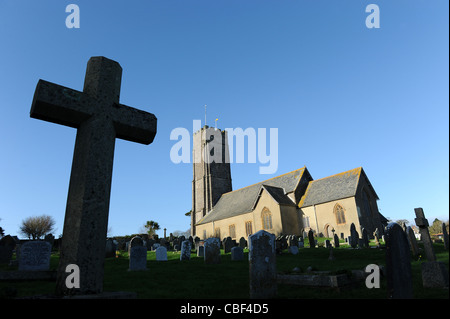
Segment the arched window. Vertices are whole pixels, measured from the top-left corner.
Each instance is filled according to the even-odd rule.
[[[340,204],[337,203],[334,208],[334,213],[336,217],[336,220],[337,224],[344,224],[346,223],[345,216],[345,212],[343,208]]]
[[[261,215],[263,228],[265,230],[270,230],[273,228],[272,221],[272,215],[269,209],[265,207],[262,211]]]

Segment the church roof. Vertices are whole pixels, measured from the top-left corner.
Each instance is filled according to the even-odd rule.
[[[302,177],[306,167],[251,185],[240,189],[223,194],[210,212],[196,224],[198,225],[208,223],[213,221],[220,220],[243,214],[252,211],[258,199],[261,189],[265,188],[268,192],[278,203],[294,205],[294,203],[288,198],[286,194],[293,192],[296,188]]]
[[[327,177],[309,182],[309,184],[304,195],[300,201],[298,207],[305,207],[349,197],[355,196],[360,178],[362,172],[364,174],[362,167],[359,167],[351,170]]]

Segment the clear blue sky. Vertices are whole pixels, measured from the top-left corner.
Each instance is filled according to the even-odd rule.
[[[158,132],[153,144],[146,146],[117,139],[116,146],[109,218],[110,236],[137,233],[147,220],[154,220],[170,232],[189,229],[190,219],[183,215],[191,209],[192,164],[172,164],[169,155],[174,142],[170,140],[170,132],[178,126],[192,130],[192,120],[204,118],[204,104],[208,104],[208,120],[212,125],[216,117],[220,128],[278,128],[278,171],[273,175],[259,175],[260,163],[232,164],[233,189],[239,188],[306,166],[316,179],[362,166],[380,197],[379,209],[387,218],[414,220],[414,207],[423,207],[427,217],[448,220],[449,208],[449,19],[448,0],[420,1],[345,0],[341,1],[266,0],[52,1],[0,0],[0,219],[6,234],[17,235],[21,221],[30,216],[49,214],[56,219],[56,237],[62,232],[76,130],[70,128],[30,118],[29,113],[36,84],[41,79],[82,91],[87,60],[92,56],[105,56],[119,62],[123,69],[121,103],[154,113],[158,119]],[[380,29],[367,29],[365,8],[372,2],[380,7]],[[80,29],[66,29],[66,5],[76,3],[80,9]]]

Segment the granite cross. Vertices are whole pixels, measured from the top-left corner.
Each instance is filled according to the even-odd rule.
[[[105,252],[115,140],[119,138],[148,145],[152,142],[156,134],[157,119],[154,115],[119,103],[122,69],[118,63],[103,57],[93,57],[88,61],[83,92],[78,91],[39,79],[30,111],[30,117],[76,128],[77,130],[66,209],[56,291],[59,295],[101,293],[103,289],[103,268]],[[68,291],[65,282],[68,275],[65,271],[68,264],[77,264],[80,270],[80,289]]]
[[[422,208],[415,208],[414,210],[416,215],[415,222],[418,227],[419,227],[419,231],[421,235],[421,239],[423,243],[426,256],[427,260],[431,262],[436,261],[436,257],[434,251],[431,239],[428,228],[429,226],[428,220],[426,219]]]

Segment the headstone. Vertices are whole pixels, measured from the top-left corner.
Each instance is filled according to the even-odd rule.
[[[416,238],[414,232],[410,226],[408,226],[406,232],[406,233],[411,251],[414,258],[416,258],[417,257],[419,253],[419,249]]]
[[[331,243],[330,240],[326,239],[325,242],[325,248],[327,248],[331,247]]]
[[[304,242],[303,241],[299,241],[298,243],[298,247],[300,248],[304,248]]]
[[[243,260],[244,256],[243,252],[243,248],[236,246],[231,249],[231,260],[234,261],[238,261]]]
[[[357,248],[359,239],[359,234],[356,230],[355,224],[353,222],[350,226],[350,232],[351,236],[349,239],[350,242],[349,243],[352,248]]]
[[[239,241],[239,247],[243,248],[243,250],[246,246],[247,248],[247,242],[244,237],[241,237]]]
[[[12,236],[8,235],[7,235],[0,239],[0,263],[4,263],[8,264],[10,261],[12,257],[13,251],[16,246],[16,242]],[[17,247],[16,250],[17,252]]]
[[[365,248],[369,248],[369,235],[366,229],[365,228],[362,230],[362,234],[363,246]]]
[[[54,235],[50,233],[50,234],[45,235],[44,240],[50,243],[50,244],[52,248],[55,240],[55,239]]]
[[[217,238],[209,238],[205,240],[204,245],[204,262],[207,264],[216,264],[220,263],[221,260],[220,255],[220,240]]]
[[[181,248],[180,261],[186,260],[190,260],[191,242],[188,240],[184,240],[181,245]]]
[[[231,237],[227,237],[223,242],[223,247],[225,255],[226,253],[230,253],[231,251],[232,246],[233,248],[232,243],[232,239]]]
[[[338,248],[340,243],[339,242],[339,238],[337,234],[334,234],[334,239],[333,237],[334,241],[334,247],[337,248]]]
[[[56,294],[93,294],[103,292],[103,268],[106,244],[107,230],[115,140],[119,138],[134,142],[151,144],[156,134],[156,119],[154,115],[119,103],[122,69],[117,62],[101,57],[91,57],[87,66],[83,92],[74,90],[42,80],[37,85],[30,113],[30,117],[76,128],[77,132],[70,179],[57,280]],[[69,263],[78,265],[80,272],[80,289],[74,290],[66,287],[66,267]]]
[[[297,236],[293,235],[289,237],[288,241],[288,245],[291,246],[297,246],[298,248],[298,240]]]
[[[19,271],[45,271],[49,270],[50,262],[51,250],[51,246],[49,242],[43,241],[31,241],[25,243],[21,245],[20,257],[19,262]]]
[[[309,230],[308,235],[309,242],[310,244],[310,248],[315,248],[315,243],[314,234],[312,230],[313,229]]]
[[[108,258],[115,257],[116,253],[116,246],[111,238],[106,241],[105,258]]]
[[[386,232],[385,236],[386,242],[386,265],[388,294],[388,298],[397,299],[409,299],[413,298],[412,275],[411,268],[410,251],[407,238],[401,226],[396,223],[390,223],[386,228]]]
[[[249,236],[249,257],[250,299],[260,299],[275,298],[277,291],[276,255],[275,246],[275,235],[269,233],[263,230]]]
[[[130,248],[129,263],[129,271],[138,271],[147,270],[147,249],[145,246],[141,245],[139,246],[133,246]]]
[[[293,255],[297,255],[299,251],[299,247],[297,246],[292,245],[292,246],[289,247],[289,253],[291,253]]]
[[[168,260],[167,255],[167,251],[166,247],[162,246],[161,246],[157,248],[155,252],[156,256],[156,261],[166,261]]]
[[[200,257],[204,257],[204,246],[198,246],[197,249],[197,256]]]
[[[329,256],[328,260],[331,261],[335,260],[335,258],[333,252],[333,247],[331,245],[328,247],[329,251]]]
[[[436,258],[432,244],[432,243],[428,228],[429,227],[428,220],[425,218],[424,213],[422,208],[414,208],[416,216],[415,221],[416,225],[419,227],[419,231],[421,235],[421,239],[423,243],[426,256],[428,261],[436,261]]]
[[[449,238],[447,230],[446,225],[445,223],[442,223],[442,231],[443,235],[444,247],[446,250],[449,250]]]

